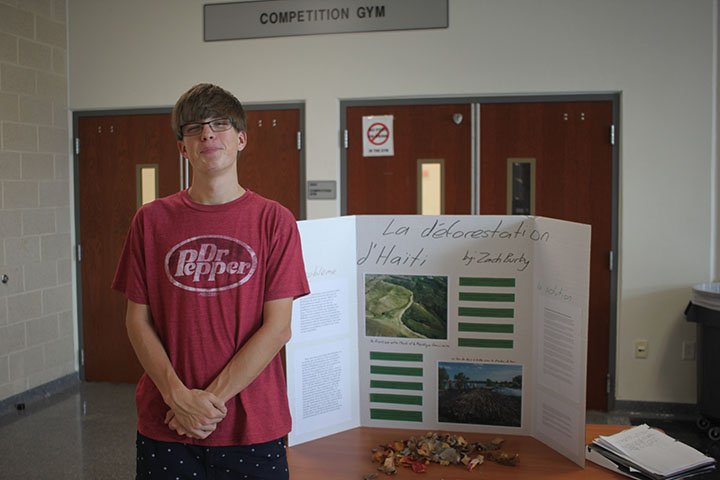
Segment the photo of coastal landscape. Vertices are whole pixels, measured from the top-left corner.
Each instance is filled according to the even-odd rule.
[[[372,337],[390,337],[444,340],[448,339],[447,326],[448,281],[446,276],[395,275],[373,274],[365,274],[365,325],[366,335]]]
[[[444,423],[453,423],[521,427],[522,395],[522,366],[511,364],[448,362],[438,362],[438,421]]]

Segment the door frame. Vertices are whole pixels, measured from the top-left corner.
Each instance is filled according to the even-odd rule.
[[[354,107],[401,106],[422,105],[453,104],[467,103],[471,105],[472,118],[471,123],[472,132],[471,139],[471,170],[472,174],[471,189],[471,212],[475,215],[480,211],[479,206],[480,139],[477,135],[481,104],[514,103],[536,103],[609,101],[612,105],[612,146],[611,250],[613,254],[610,261],[610,310],[608,352],[607,405],[609,411],[615,407],[616,380],[617,324],[620,251],[619,246],[619,157],[621,136],[620,115],[621,92],[616,92],[588,93],[482,95],[382,98],[340,99],[340,133],[339,143],[341,152],[340,175],[340,188],[341,215],[347,215],[347,108]]]
[[[78,135],[80,118],[112,116],[150,115],[155,114],[171,114],[174,107],[157,107],[155,108],[120,109],[79,110],[72,112],[72,132],[73,144],[72,148],[73,162],[73,205],[75,242],[73,248],[75,252],[73,266],[75,272],[76,302],[78,337],[77,354],[80,380],[85,382],[84,341],[82,299],[82,289],[81,252],[80,247],[82,243],[80,224],[79,186],[79,139]],[[307,211],[306,184],[306,163],[304,138],[305,134],[305,102],[284,102],[282,103],[244,103],[243,107],[246,111],[269,110],[298,110],[299,118],[300,139],[298,140],[299,160],[299,178],[300,220],[306,219]],[[184,177],[182,166],[180,177]],[[179,178],[181,187],[183,179]]]

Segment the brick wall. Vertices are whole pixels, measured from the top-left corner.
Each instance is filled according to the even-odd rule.
[[[67,79],[66,63],[67,51],[66,0],[0,0],[0,277],[7,274],[9,282],[0,284],[0,401],[75,372],[71,276],[70,198],[68,144]]]

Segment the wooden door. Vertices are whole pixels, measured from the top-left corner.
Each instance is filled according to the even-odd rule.
[[[175,137],[170,128],[170,114],[78,117],[78,136],[80,147],[77,157],[78,175],[79,242],[82,246],[82,259],[80,269],[84,368],[86,380],[125,383],[135,383],[141,377],[142,369],[127,338],[125,323],[126,300],[123,295],[110,289],[121,250],[130,224],[137,209],[136,166],[140,164],[158,164],[158,197],[167,196],[182,189],[181,164]],[[300,187],[301,169],[297,138],[300,122],[299,109],[285,110],[262,110],[248,111],[248,146],[240,155],[238,171],[241,184],[262,195],[280,202],[300,218]]]
[[[79,153],[77,157],[78,173],[79,240],[82,254],[80,265],[81,277],[83,343],[85,380],[125,383],[136,383],[143,371],[128,340],[125,327],[126,300],[121,294],[110,289],[117,264],[129,226],[137,209],[137,181],[136,164],[157,164],[158,196],[165,196],[178,191],[180,184],[180,168],[179,155],[168,114],[91,117],[79,117],[78,122]]]
[[[610,262],[612,220],[612,147],[610,141],[610,130],[612,122],[612,102],[589,102],[483,104],[480,108],[480,214],[507,214],[508,159],[533,160],[535,173],[534,214],[584,223],[592,225],[589,329],[588,333],[587,408],[607,411],[607,397],[606,386],[609,363],[610,281],[611,283]]]
[[[248,145],[240,155],[238,163],[238,174],[241,185],[263,196],[277,201],[292,211],[297,220],[301,220],[301,177],[300,152],[298,144],[298,134],[300,130],[300,112],[295,108],[285,110],[247,110],[247,123]]]
[[[348,144],[346,177],[347,183],[347,214],[418,214],[418,160],[441,160],[444,167],[444,214],[469,214],[471,210],[471,117],[469,104],[455,105],[428,105],[349,107],[347,113]],[[363,156],[363,133],[362,120],[364,116],[381,116],[392,115],[394,131],[394,156],[368,157]]]

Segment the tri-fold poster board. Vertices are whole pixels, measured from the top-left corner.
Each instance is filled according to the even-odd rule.
[[[578,464],[584,465],[587,328],[588,323],[590,226],[542,217],[510,216],[375,216],[342,217],[298,222],[311,294],[293,302],[293,337],[286,347],[288,393],[294,427],[288,438],[291,446],[361,426],[533,436]]]

